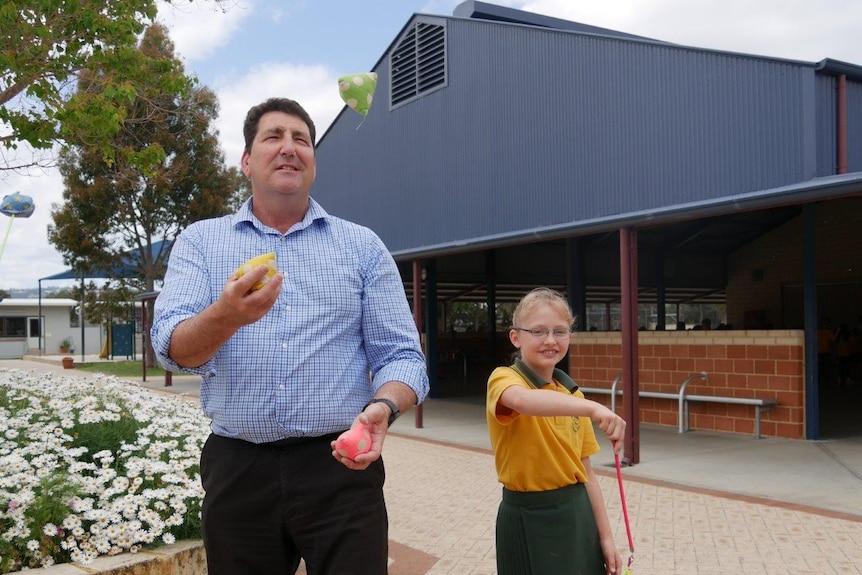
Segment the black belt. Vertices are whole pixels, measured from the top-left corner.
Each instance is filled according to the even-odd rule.
[[[258,444],[263,447],[270,447],[275,448],[290,447],[315,441],[324,441],[328,443],[336,439],[342,432],[336,432],[319,436],[292,437],[270,442]]]

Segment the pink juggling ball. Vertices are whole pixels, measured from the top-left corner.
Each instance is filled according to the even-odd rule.
[[[336,451],[341,455],[353,459],[358,455],[369,451],[372,443],[370,430],[368,426],[360,423],[353,428],[341,434],[336,440]]]

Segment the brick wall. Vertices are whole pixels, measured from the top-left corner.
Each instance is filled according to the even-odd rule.
[[[686,377],[693,373],[708,372],[707,382],[695,378],[687,388],[687,393],[719,396],[773,398],[778,400],[778,406],[762,415],[761,430],[763,436],[802,439],[804,435],[804,343],[802,330],[726,331],[638,332],[639,386],[641,390],[677,393]],[[622,356],[621,334],[617,332],[588,332],[574,334],[570,350],[570,375],[581,386],[610,388],[615,377],[620,373]],[[690,408],[691,429],[754,434],[755,406],[720,404],[692,404]],[[676,400],[643,398],[639,399],[640,422],[677,427],[678,419],[678,404]],[[610,405],[610,396],[598,395],[589,398]],[[617,410],[621,413],[625,397],[617,400]]]

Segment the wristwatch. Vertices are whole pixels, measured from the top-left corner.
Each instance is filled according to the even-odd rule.
[[[363,409],[363,411],[369,406],[375,403],[383,403],[387,405],[390,409],[391,413],[388,420],[388,426],[391,426],[400,415],[400,411],[397,406],[394,402],[388,399],[384,398],[374,398],[367,403]]]

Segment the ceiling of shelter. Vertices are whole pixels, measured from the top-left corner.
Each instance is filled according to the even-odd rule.
[[[655,303],[657,299],[656,278],[661,274],[665,282],[665,301],[669,306],[681,303],[726,303],[727,257],[737,250],[801,214],[800,206],[785,206],[638,229],[639,303]],[[528,291],[539,284],[565,292],[567,283],[568,254],[565,240],[553,240],[457,254],[437,257],[437,294],[439,302],[486,302],[488,295],[486,273],[489,257],[493,257],[496,302],[516,302]],[[620,273],[619,232],[581,236],[587,303],[620,303]],[[412,261],[401,261],[399,265],[409,300],[413,298]]]

